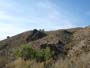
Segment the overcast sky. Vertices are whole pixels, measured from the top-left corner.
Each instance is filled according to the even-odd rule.
[[[68,28],[77,27],[85,26],[90,25],[90,0],[0,0],[0,39],[3,39],[7,37],[8,36],[12,36],[25,31],[35,29],[35,28],[39,29],[52,30]]]

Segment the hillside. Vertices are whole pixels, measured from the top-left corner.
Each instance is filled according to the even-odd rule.
[[[70,58],[77,57],[85,58],[83,60],[84,62],[88,62],[86,64],[86,66],[89,65],[89,67],[86,68],[90,68],[90,66],[89,64],[88,64],[90,61],[90,57],[89,59],[90,53],[90,28],[88,27],[84,27],[86,28],[76,28],[68,29],[64,29],[53,31],[52,31],[36,30],[36,29],[22,33],[12,37],[8,37],[7,39],[0,41],[0,68],[5,68],[6,65],[10,63],[15,61],[16,59],[12,54],[12,53],[15,49],[19,48],[23,45],[26,44],[30,45],[36,50],[42,49],[48,47],[52,50],[50,51],[54,51],[53,59],[55,60],[59,60],[60,59],[60,55]]]

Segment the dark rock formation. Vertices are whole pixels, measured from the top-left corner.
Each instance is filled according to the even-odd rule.
[[[27,42],[36,40],[41,38],[47,35],[46,34],[46,33],[40,30],[39,32],[37,29],[34,29],[30,35],[26,40]]]

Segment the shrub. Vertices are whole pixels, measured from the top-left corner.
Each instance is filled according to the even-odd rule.
[[[30,60],[34,59],[41,62],[44,61],[49,60],[51,58],[52,54],[51,50],[49,50],[51,49],[47,47],[47,48],[38,50],[36,51],[37,50],[33,49],[31,45],[25,45],[20,48],[16,50],[15,54],[17,57],[21,57],[21,58],[26,60],[30,59]]]
[[[45,61],[50,59],[52,55],[52,51],[51,53],[50,48],[47,47],[46,49],[42,49],[38,51],[37,50],[36,56],[36,60],[39,61]]]
[[[23,58],[24,59],[34,59],[35,55],[35,51],[32,47],[31,45],[25,45],[20,48],[16,50],[16,56],[19,57]]]

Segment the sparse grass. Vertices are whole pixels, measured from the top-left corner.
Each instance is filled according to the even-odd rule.
[[[14,62],[7,65],[6,64],[6,68],[43,68],[44,66],[44,64],[42,63],[37,62],[39,63],[37,63],[33,60],[32,62],[31,60],[25,61],[20,58],[18,60],[14,61]]]
[[[35,61],[34,60],[32,61],[29,60],[25,61],[21,59],[19,59],[12,63],[7,65],[7,68],[90,68],[90,57],[89,59],[90,54],[85,56],[81,57],[83,56],[77,58],[77,57],[70,58],[60,59],[59,60],[54,62],[51,60],[49,60],[45,62],[38,62],[38,63]]]
[[[0,68],[5,67],[5,64],[9,62],[8,61],[6,57],[4,56],[0,56]]]

